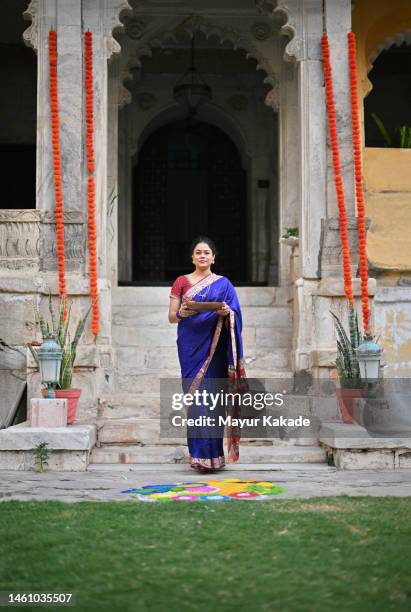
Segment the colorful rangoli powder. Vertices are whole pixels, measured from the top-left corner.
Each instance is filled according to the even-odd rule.
[[[285,492],[284,488],[272,482],[253,480],[243,480],[231,478],[227,478],[222,480],[210,480],[206,482],[194,483],[196,482],[188,482],[164,484],[145,485],[139,488],[131,488],[121,491],[121,493],[135,494],[140,501],[192,501],[219,501],[240,500],[263,500]]]

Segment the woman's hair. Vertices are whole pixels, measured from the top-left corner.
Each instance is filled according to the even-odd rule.
[[[214,256],[215,255],[217,254],[216,246],[213,240],[205,236],[199,236],[192,241],[190,249],[190,255],[192,255],[196,247],[199,243],[203,243],[207,244],[210,248]]]

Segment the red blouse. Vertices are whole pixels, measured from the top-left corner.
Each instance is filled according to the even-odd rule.
[[[174,298],[181,299],[184,294],[192,287],[192,285],[185,275],[181,275],[174,282],[171,289],[170,297]]]

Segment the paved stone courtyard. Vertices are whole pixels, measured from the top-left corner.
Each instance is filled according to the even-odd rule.
[[[207,476],[197,474],[186,465],[176,465],[164,466],[156,465],[120,466],[108,470],[103,466],[95,466],[87,472],[43,472],[0,471],[0,501],[17,500],[31,501],[38,500],[56,500],[69,502],[84,501],[137,501],[135,496],[119,493],[125,489],[150,484],[190,481],[197,482],[207,480]],[[228,466],[222,473],[210,475],[214,479],[235,478],[273,481],[284,487],[288,492],[279,495],[274,499],[319,497],[338,495],[361,496],[411,496],[411,470],[406,469],[385,471],[370,470],[358,472],[352,471],[339,471],[332,467],[317,465],[282,465],[274,468],[268,465],[242,465],[241,468]]]

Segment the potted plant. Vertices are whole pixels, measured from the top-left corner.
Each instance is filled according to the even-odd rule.
[[[72,303],[70,303],[66,318],[64,318],[65,306],[65,300],[64,296],[61,298],[58,316],[58,321],[53,308],[51,297],[51,293],[49,293],[49,308],[51,319],[51,325],[46,321],[36,306],[34,306],[36,324],[40,329],[44,341],[47,336],[52,334],[63,351],[60,373],[59,387],[55,391],[56,398],[64,398],[68,400],[68,408],[67,423],[70,424],[74,422],[76,415],[78,401],[81,394],[81,389],[71,387],[76,351],[79,340],[84,330],[87,318],[91,309],[91,306],[84,317],[79,320],[72,341],[69,331],[69,327],[71,307]],[[39,344],[34,342],[27,345],[37,364],[39,364],[37,352],[34,346]],[[42,388],[41,392],[44,398],[46,389]]]
[[[299,245],[299,228],[297,227],[286,227],[288,228],[284,228],[284,233],[281,238],[281,242],[288,245],[288,246],[295,247]]]
[[[364,389],[362,385],[359,366],[356,351],[362,340],[358,325],[358,318],[351,304],[348,311],[349,331],[349,337],[347,334],[340,320],[335,313],[330,312],[334,319],[337,335],[337,357],[335,363],[338,375],[340,386],[336,388],[336,393],[340,409],[342,421],[345,423],[352,423],[353,407],[353,398],[364,397]]]

